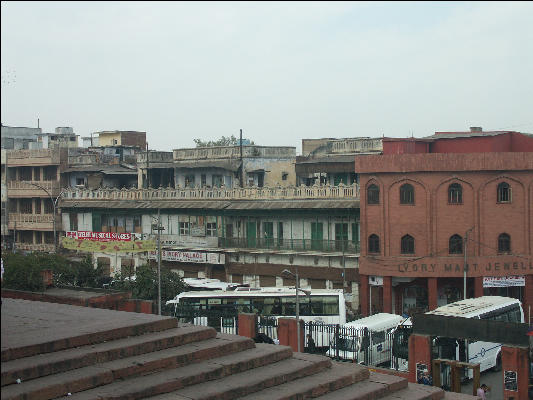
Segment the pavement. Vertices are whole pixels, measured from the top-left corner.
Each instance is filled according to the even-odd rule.
[[[6,298],[2,298],[1,321],[1,348],[2,352],[8,349],[36,345],[73,337],[121,328],[158,321],[169,318],[156,315],[102,309],[51,303]]]
[[[487,400],[503,400],[503,371],[495,372],[491,370],[487,370],[480,374],[480,384],[484,383],[492,389],[486,395]],[[473,383],[470,379],[467,384],[462,385],[461,389],[461,393],[472,394],[472,389]]]

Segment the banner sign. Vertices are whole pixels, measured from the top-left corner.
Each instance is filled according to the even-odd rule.
[[[525,276],[504,276],[502,277],[483,277],[483,287],[504,287],[521,286],[525,286]]]
[[[162,250],[161,255],[161,259],[167,261],[198,263],[224,264],[225,258],[224,254],[214,253],[208,253],[188,251],[184,251]],[[151,259],[157,260],[158,255],[157,251],[150,251],[148,258]]]
[[[67,231],[65,236],[69,238],[80,239],[98,241],[128,241],[135,240],[134,234],[128,233],[101,232],[82,231]]]
[[[115,241],[111,240],[107,241],[101,241],[82,239],[77,239],[69,237],[63,237],[61,241],[63,248],[88,252],[117,252],[124,253],[152,251],[156,249],[156,240],[149,240]]]

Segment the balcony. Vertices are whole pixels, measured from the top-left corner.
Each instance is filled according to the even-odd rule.
[[[7,184],[8,193],[10,198],[18,197],[19,198],[45,197],[49,197],[45,190],[33,185],[34,184],[41,186],[45,189],[54,197],[60,194],[60,183],[57,181],[9,181]]]
[[[326,240],[304,239],[289,239],[267,238],[220,238],[220,247],[229,248],[252,249],[278,251],[302,251],[307,252],[330,253],[358,254],[360,250],[359,242],[355,242],[344,240]]]
[[[173,151],[173,156],[174,160],[191,160],[214,159],[239,159],[241,150],[239,146],[216,146],[212,147],[206,147],[186,149],[177,149]],[[242,147],[243,158],[255,157],[272,158],[294,158],[296,155],[295,147],[280,147],[254,146],[247,145]]]
[[[7,164],[9,167],[20,166],[35,166],[56,165],[60,164],[61,157],[60,156],[60,151],[56,149],[36,149],[34,150],[10,150],[7,154]]]
[[[342,199],[359,200],[359,186],[355,183],[351,185],[325,186],[273,187],[217,188],[170,188],[148,189],[99,189],[95,190],[81,189],[68,189],[63,192],[62,200],[91,201],[113,200],[120,201],[158,200],[162,201],[167,200],[171,201],[180,200],[295,200],[315,200]]]
[[[17,251],[35,251],[53,253],[54,251],[54,244],[42,244],[24,243],[16,242],[15,246]]]
[[[24,230],[53,231],[53,225],[54,219],[53,214],[33,214],[13,213],[9,213],[8,221],[8,225],[9,229]],[[61,217],[56,215],[56,229],[61,229]]]

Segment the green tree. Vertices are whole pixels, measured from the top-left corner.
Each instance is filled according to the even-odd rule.
[[[157,305],[158,293],[157,270],[147,265],[136,267],[135,279],[130,279],[126,276],[116,275],[113,288],[119,290],[131,291],[132,297],[137,299],[152,300]],[[176,295],[180,293],[185,289],[185,285],[181,277],[177,274],[171,271],[161,270],[161,287],[162,309],[164,311],[166,301],[173,299]]]
[[[239,144],[239,140],[233,135],[229,137],[222,136],[220,139],[212,141],[203,141],[200,139],[192,139],[195,143],[197,148],[199,147],[203,147],[226,146],[236,146]],[[255,145],[255,144],[252,140],[250,143],[251,145]]]

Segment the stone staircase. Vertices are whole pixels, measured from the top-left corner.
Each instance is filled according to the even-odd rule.
[[[218,333],[212,328],[182,324],[178,327],[174,320],[166,319],[164,325],[156,321],[151,329],[148,322],[142,328],[113,330],[78,336],[74,340],[62,339],[42,345],[2,351],[1,384],[1,400],[46,400],[67,397],[71,400],[124,399],[131,400],[147,398],[160,400],[221,399],[241,399],[254,400],[319,398],[323,400],[346,399],[396,399],[447,399],[449,395],[440,389],[408,383],[404,378],[371,372],[367,368],[354,364],[333,362],[327,357],[293,352],[290,347],[255,343],[249,338]],[[475,397],[454,394],[452,399],[465,400]]]

